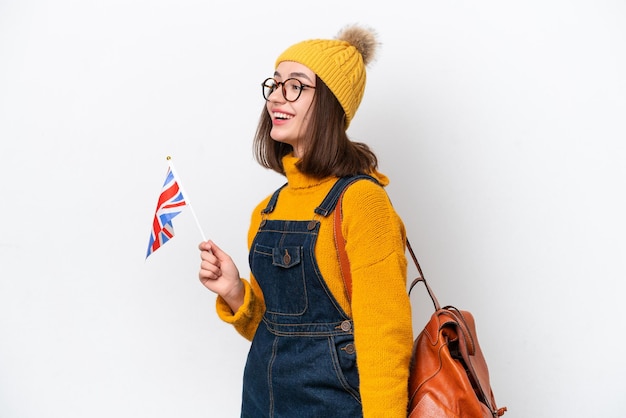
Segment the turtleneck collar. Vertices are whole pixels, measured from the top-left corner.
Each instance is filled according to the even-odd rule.
[[[319,179],[309,176],[303,173],[296,167],[296,164],[300,159],[291,153],[284,156],[282,160],[283,164],[289,187],[296,189],[310,188],[335,179],[337,177],[330,177]]]
[[[336,180],[336,177],[332,176],[322,179],[318,179],[307,175],[299,171],[295,164],[300,160],[291,153],[284,156],[282,160],[283,164],[289,187],[295,189],[301,189],[313,187],[330,181]],[[388,185],[389,179],[383,174],[377,171],[375,171],[369,174],[374,177],[384,186]]]

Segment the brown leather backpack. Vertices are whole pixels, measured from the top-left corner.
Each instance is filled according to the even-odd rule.
[[[459,310],[451,305],[441,308],[437,299],[424,277],[410,244],[406,244],[421,276],[412,282],[409,293],[418,282],[423,282],[436,309],[422,331],[415,340],[411,359],[409,389],[409,418],[495,418],[503,415],[507,407],[497,408],[490,382],[488,368],[477,338],[474,317],[470,312]]]
[[[407,413],[408,418],[496,418],[503,415],[508,408],[497,408],[490,382],[487,365],[479,345],[473,315],[467,311],[461,311],[451,306],[441,308],[437,299],[425,279],[418,261],[407,238],[407,247],[416,266],[420,276],[414,280],[409,288],[409,296],[414,286],[420,282],[424,283],[436,310],[422,331],[414,341],[410,367],[409,386],[409,405]],[[334,231],[342,275],[349,300],[351,299],[351,278],[349,262],[345,248],[345,241],[341,231],[341,203],[334,212]]]

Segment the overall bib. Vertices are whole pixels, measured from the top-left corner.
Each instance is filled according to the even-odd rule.
[[[362,416],[352,322],[330,292],[319,270],[315,255],[315,246],[320,226],[320,221],[267,220],[263,221],[251,246],[249,258],[251,270],[262,289],[266,305],[266,311],[253,339],[245,368],[241,418],[330,418],[335,417],[358,418]],[[339,178],[315,212],[319,216],[327,216],[333,211],[342,192],[355,178]],[[278,199],[281,188],[274,193],[263,213],[272,213]]]

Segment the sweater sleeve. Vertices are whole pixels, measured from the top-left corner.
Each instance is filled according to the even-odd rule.
[[[237,331],[245,338],[249,340],[253,338],[264,312],[265,308],[263,298],[259,298],[260,290],[255,290],[253,284],[244,279],[241,279],[244,285],[245,293],[243,305],[239,308],[237,312],[233,313],[228,304],[219,296],[217,297],[216,308],[218,316],[224,321],[233,325]]]
[[[218,316],[224,321],[233,325],[239,334],[251,341],[260,323],[265,312],[265,303],[262,290],[251,273],[249,281],[242,279],[245,291],[244,302],[237,312],[232,312],[228,304],[219,295],[216,300],[216,308]],[[270,197],[268,197],[258,205],[253,212],[248,235],[248,250],[254,238],[261,219],[260,212],[260,208],[265,206]]]
[[[343,214],[342,229],[346,242],[346,250],[349,259],[352,278],[352,312],[364,418],[384,417],[389,418],[405,418],[408,404],[408,378],[413,339],[410,302],[406,287],[407,265],[405,254],[405,243],[406,237],[404,225],[392,206],[383,188],[369,181],[358,181],[348,188],[343,199],[342,208]]]

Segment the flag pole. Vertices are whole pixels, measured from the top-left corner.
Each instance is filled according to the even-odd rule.
[[[184,190],[180,178],[175,170],[171,156],[167,156],[167,160],[170,168],[176,180],[177,178],[178,185],[185,199],[187,205],[191,211],[191,212],[202,237],[203,241],[207,241],[207,240],[199,222],[188,196]]]

